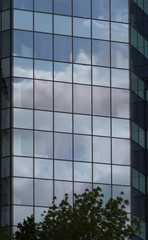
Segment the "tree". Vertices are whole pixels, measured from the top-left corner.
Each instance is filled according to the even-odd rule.
[[[68,202],[69,198],[68,194],[65,194],[65,198],[61,202],[58,207],[53,202],[53,206],[49,207],[48,212],[43,214],[44,218],[43,222],[36,224],[33,216],[24,221],[23,224],[18,224],[19,229],[15,234],[13,239],[18,240],[37,240],[35,239],[44,240],[105,240],[103,239],[111,240],[115,239],[118,240],[131,239],[135,235],[135,231],[139,231],[140,227],[140,223],[134,220],[136,228],[134,232],[132,227],[129,223],[128,213],[124,210],[128,204],[128,200],[123,200],[123,191],[120,196],[115,199],[110,199],[104,207],[103,200],[103,195],[99,187],[91,191],[90,192],[87,188],[84,193],[80,195],[74,194],[74,199],[75,199],[73,207]]]

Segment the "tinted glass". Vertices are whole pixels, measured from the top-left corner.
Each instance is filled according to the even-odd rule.
[[[35,33],[35,57],[38,58],[42,59],[51,60],[52,58],[52,36],[48,34]]]
[[[13,209],[13,221],[14,225],[16,225],[21,222],[23,222],[23,220],[27,218],[27,217],[32,215],[33,213],[33,209],[32,207],[20,206],[14,206]]]
[[[88,136],[75,135],[74,138],[74,160],[85,161],[89,161],[90,163],[92,154],[91,149],[91,138],[92,137]]]
[[[86,17],[90,17],[91,11],[91,1],[89,0],[74,0],[73,3],[73,15],[75,16]]]
[[[74,36],[76,36],[89,37],[90,39],[91,33],[91,27],[90,29],[91,25],[90,25],[91,23],[89,19],[74,18],[73,21],[73,32]]]
[[[109,22],[101,21],[93,20],[92,23],[92,37],[95,38],[107,40],[109,40]]]
[[[54,12],[57,13],[61,14],[70,15],[72,14],[72,1],[70,0],[61,0],[63,1],[59,0],[54,0]]]
[[[111,40],[123,42],[128,42],[129,40],[129,28],[127,24],[115,23],[111,23]]]
[[[55,15],[54,18],[54,33],[58,34],[71,35],[72,33],[72,21],[71,17],[61,16]]]
[[[35,183],[35,204],[39,206],[49,206],[51,204],[53,197],[53,182],[48,180],[36,180]]]
[[[77,63],[79,63],[90,64],[91,62],[91,41],[88,39],[74,38],[73,41],[73,61]]]
[[[10,11],[6,11],[1,13],[2,19],[2,26],[1,27],[3,31],[6,30],[10,29]]]
[[[88,182],[92,182],[92,164],[90,163],[84,163],[74,162],[74,180],[77,181]]]
[[[93,114],[96,115],[100,115],[109,116],[110,114],[110,89],[108,88],[97,87],[93,87]]]
[[[34,30],[36,31],[43,32],[52,33],[52,15],[40,13],[35,13],[34,16]]]
[[[2,50],[2,57],[6,57],[10,56],[10,31],[5,31],[3,32],[2,33],[2,47],[3,45]]]
[[[113,184],[119,184],[126,185],[130,185],[130,167],[122,166],[114,166],[112,167],[113,175]]]
[[[112,67],[123,68],[124,68],[128,69],[129,67],[129,46],[128,44],[120,43],[112,43],[111,46],[111,53],[112,53],[111,55]],[[120,62],[119,60],[120,57]]]
[[[111,182],[111,166],[109,165],[98,164],[94,164],[93,171],[93,181],[99,183],[106,183],[110,184]]]
[[[35,134],[35,155],[36,157],[47,158],[52,158],[53,156],[53,137],[52,133],[48,132],[36,131]]]
[[[14,20],[13,24],[14,28],[18,29],[29,30],[33,30],[33,13],[28,11],[23,11],[15,10],[13,11],[14,13]]]
[[[129,92],[128,90],[112,89],[112,114],[114,117],[118,117],[129,118],[129,103],[130,105],[129,100],[130,102],[129,96]]]
[[[72,160],[72,136],[69,134],[61,134],[55,133],[54,136],[54,154],[55,158],[59,159],[63,159]]]
[[[33,78],[33,60],[29,59],[21,58],[13,58],[13,75],[17,77],[24,77]]]
[[[53,127],[53,116],[52,112],[42,111],[35,111],[35,129],[45,130],[50,131],[52,131]]]
[[[94,18],[108,20],[109,18],[109,0],[92,0],[92,17]]]
[[[48,80],[52,80],[53,76],[52,78],[52,62],[48,61],[35,60],[34,63],[35,71],[34,75],[35,73],[35,78],[38,79]]]
[[[57,197],[56,201],[55,202],[57,205],[60,204],[60,203],[64,198],[65,193],[68,193],[69,197],[68,202],[70,202],[71,205],[73,200],[72,193],[72,182],[56,181],[55,182],[55,192],[54,192],[56,197]]]
[[[13,7],[16,8],[20,9],[33,10],[33,0],[13,0]]]
[[[95,162],[106,163],[110,163],[111,159],[111,155],[110,157],[111,152],[110,139],[108,138],[98,137],[94,137],[93,140],[93,161]]]
[[[75,83],[90,84],[91,84],[91,67],[89,66],[82,65],[78,65],[74,64],[73,67],[73,80]]]
[[[35,159],[35,177],[37,178],[41,178],[52,179],[53,177],[53,161],[51,160],[39,159]]]
[[[46,12],[52,12],[52,0],[34,0],[34,7],[35,11]]]
[[[114,164],[119,164],[130,165],[130,141],[128,140],[121,139],[117,139],[113,138],[112,141],[112,160]],[[118,145],[118,149],[117,147]]]
[[[109,42],[105,41],[93,40],[92,43],[93,44],[92,47],[92,52],[93,56],[92,57],[93,65],[108,66],[110,65],[110,46]]]
[[[110,69],[108,68],[97,67],[93,67],[92,69],[93,75],[93,84],[95,85],[106,86],[110,86]]]
[[[124,22],[128,22],[128,0],[112,0],[111,3],[111,20],[114,21]]]
[[[54,39],[54,60],[57,61],[63,61],[70,62],[72,61],[71,57],[72,53],[72,39],[71,37],[61,36],[56,36],[55,34]]]
[[[125,70],[112,69],[111,73],[112,75],[112,85],[113,87],[122,88],[129,88],[129,71]]]
[[[55,161],[54,167],[55,171],[55,179],[68,180],[72,180],[72,162],[64,161]],[[65,194],[67,192],[66,190]]]

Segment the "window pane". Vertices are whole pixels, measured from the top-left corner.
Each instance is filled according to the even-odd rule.
[[[56,36],[55,34],[54,39],[54,60],[57,61],[62,61],[71,62],[72,60],[72,39],[71,37],[61,36]]]
[[[90,163],[84,163],[74,162],[74,180],[77,181],[92,182],[92,164]]]
[[[16,155],[32,156],[33,154],[33,132],[28,130],[17,130],[15,129],[13,133],[13,154]]]
[[[29,59],[21,58],[13,58],[13,75],[19,77],[24,77],[33,78],[33,60]]]
[[[128,44],[120,43],[112,43],[111,46],[111,53],[112,53],[111,55],[112,67],[123,68],[124,68],[128,69],[129,67],[129,46]]]
[[[71,35],[72,33],[72,18],[70,17],[62,16],[54,15],[54,33],[57,34]]]
[[[35,129],[37,129],[51,131],[53,130],[53,114],[52,112],[42,111],[35,111]]]
[[[40,206],[47,206],[51,205],[53,198],[53,182],[48,180],[35,180],[35,205]]]
[[[94,40],[92,42],[92,57],[93,65],[108,66],[110,66],[110,43],[106,41]]]
[[[108,88],[97,87],[93,87],[93,113],[94,115],[98,115],[109,116],[110,114],[110,89]]]
[[[109,0],[92,0],[92,16],[93,18],[102,19],[108,20],[109,18]]]
[[[56,205],[60,204],[61,202],[64,198],[65,193],[68,193],[69,197],[68,201],[71,205],[73,200],[72,188],[73,186],[72,187],[72,182],[56,181],[55,182],[55,192],[54,192],[56,197],[58,198],[55,201]]]
[[[95,135],[110,136],[110,118],[97,117],[93,117],[93,134]]]
[[[34,0],[34,7],[35,11],[46,12],[52,12],[52,0]]]
[[[9,11],[5,11],[1,13],[2,19],[2,27],[1,25],[2,31],[10,29],[10,11],[8,10]]]
[[[94,164],[93,167],[94,165],[93,170],[93,181],[99,183],[106,183],[110,184],[111,182],[111,167],[110,165],[98,164]]]
[[[40,60],[36,60],[34,61],[35,69],[35,78],[38,79],[48,80],[52,80],[53,76],[52,78],[52,62]]]
[[[72,132],[72,115],[70,114],[54,113],[54,129],[55,131],[64,132]]]
[[[80,115],[76,115],[75,113],[74,118],[74,132],[77,133],[87,134],[91,134],[91,118],[90,116]]]
[[[115,117],[129,118],[129,104],[130,106],[129,92],[128,90],[112,89],[112,115]]]
[[[93,137],[93,161],[95,162],[106,163],[110,163],[111,159],[111,147],[110,140],[109,138],[97,137]]]
[[[112,119],[112,133],[114,137],[118,137],[129,138],[130,136],[130,124],[128,120],[118,119]]]
[[[91,4],[90,0],[74,0],[73,3],[73,15],[75,16],[86,17],[90,17],[91,9]]]
[[[1,62],[1,74],[2,78],[6,78],[10,76],[10,58],[4,58],[6,59],[2,59]]]
[[[111,40],[115,41],[128,42],[129,40],[129,28],[127,24],[115,23],[111,23]]]
[[[122,166],[112,166],[113,178],[113,184],[124,185],[130,185],[130,167]]]
[[[27,177],[33,177],[33,160],[34,159],[30,158],[14,157],[13,160],[13,174],[14,176]]]
[[[24,219],[27,219],[27,217],[32,215],[33,213],[33,209],[32,207],[18,206],[13,206],[13,214],[14,212],[13,217],[13,224],[16,225],[21,222],[23,222]]]
[[[64,63],[62,63],[54,62],[54,80],[59,81],[68,82],[72,82],[72,64]]]
[[[45,59],[47,60],[51,60],[52,58],[52,35],[41,33],[35,33],[35,58]]]
[[[16,108],[17,107],[32,108],[33,106],[33,81],[29,79],[13,78],[13,104]]]
[[[52,105],[53,102],[52,97],[52,84],[53,86],[52,82],[42,81],[37,81],[36,79],[35,84],[35,108],[37,109],[52,110],[53,106]]]
[[[130,142],[129,140],[119,139],[114,139],[113,137],[112,142],[112,160],[114,164],[119,164],[130,165]]]
[[[33,10],[33,0],[13,0],[13,7],[16,8],[20,9]]]
[[[22,31],[13,31],[13,55],[15,56],[32,57],[33,57],[33,34],[32,32]]]
[[[41,178],[52,179],[53,177],[53,161],[51,160],[39,159],[35,159],[35,177],[37,178]]]
[[[48,14],[38,13],[34,13],[34,30],[36,31],[43,32],[52,33],[52,15]]]
[[[123,70],[113,69],[111,70],[112,78],[112,87],[123,88],[129,88],[129,71],[127,70]]]
[[[107,40],[109,40],[109,22],[101,21],[93,20],[92,23],[92,37],[95,38]]]
[[[55,179],[64,180],[72,180],[72,162],[66,161],[55,161],[54,167],[55,171]]]
[[[28,11],[23,11],[15,10],[13,11],[14,13],[14,17],[13,21],[14,20],[13,24],[14,28],[18,29],[29,30],[33,30],[33,13]]]
[[[73,79],[74,83],[80,83],[87,84],[91,84],[91,67],[89,66],[82,65],[78,65],[74,64],[73,67]]]
[[[113,21],[124,22],[128,22],[128,0],[112,0],[111,3],[111,20]]]
[[[90,162],[92,158],[91,143],[91,138],[92,137],[88,136],[75,135],[74,138],[74,160],[84,161],[88,161]]]
[[[73,32],[74,36],[75,36],[89,37],[90,39],[91,35],[91,27],[90,23],[91,23],[89,19],[73,18]]]
[[[74,85],[74,112],[79,113],[83,113],[90,114],[91,112],[91,88],[88,86],[78,85]]]
[[[126,187],[122,186],[122,190],[124,193],[124,197],[122,196],[124,199],[124,200],[128,200],[129,201],[129,205],[128,206],[127,205],[125,209],[127,212],[131,212],[131,191],[130,187]],[[120,196],[121,190],[121,186],[113,186],[112,189],[113,194],[113,198],[115,198],[119,196]]]
[[[54,109],[57,111],[71,112],[72,110],[72,85],[70,84],[58,83],[54,83]]]
[[[2,50],[2,58],[10,56],[10,31],[6,31],[2,32],[2,47],[3,45]]]
[[[63,159],[72,160],[72,136],[69,134],[61,134],[55,133],[54,136],[54,157],[58,159]]]
[[[110,69],[108,68],[98,67],[94,67],[92,68],[93,76],[93,84],[95,85],[106,86],[110,86]]]
[[[35,155],[36,157],[47,158],[52,158],[53,156],[53,137],[52,133],[48,132],[36,131],[35,134]]]
[[[63,1],[59,0],[54,0],[54,12],[57,13],[61,14],[70,15],[72,14],[72,8],[71,4],[72,6],[71,0],[61,0]]]
[[[90,64],[91,62],[91,41],[89,39],[75,38],[73,40],[73,61],[77,63],[79,63]]]
[[[33,127],[33,112],[32,110],[18,109],[13,109],[13,126],[17,128],[28,128],[32,129]]]

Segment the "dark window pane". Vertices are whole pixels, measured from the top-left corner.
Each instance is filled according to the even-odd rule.
[[[89,0],[74,0],[73,3],[73,14],[74,16],[87,17],[89,18],[90,17],[91,9],[91,1]]]
[[[95,18],[99,19],[108,20],[109,18],[109,0],[92,0],[92,17]]]
[[[6,57],[10,56],[10,31],[4,31],[6,32],[2,32],[2,57]]]
[[[73,41],[73,61],[77,63],[79,63],[90,64],[91,62],[91,40],[87,39],[78,38],[74,38]]]
[[[52,58],[52,36],[48,34],[39,33],[35,33],[35,57],[37,58],[51,60]]]
[[[62,61],[71,62],[72,60],[72,39],[71,37],[61,36],[54,36],[54,60],[57,61]]]
[[[8,79],[2,79],[1,82],[1,107],[4,108],[10,107],[10,80]]]
[[[2,10],[5,10],[10,8],[10,0],[2,0]]]
[[[72,8],[71,4],[72,6],[72,1],[70,0],[61,0],[63,1],[59,0],[54,0],[54,12],[57,13],[61,14],[70,15],[72,14]]]
[[[29,10],[33,10],[33,0],[13,0],[13,7],[16,8]]]
[[[34,0],[34,7],[35,11],[46,12],[52,12],[52,0]]]

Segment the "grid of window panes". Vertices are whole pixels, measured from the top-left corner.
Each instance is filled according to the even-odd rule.
[[[120,194],[121,190],[125,192],[125,198],[130,199],[130,120],[129,106],[130,102],[129,85],[129,47],[128,0],[43,0],[13,0],[13,108],[13,205],[13,224],[15,225],[26,216],[34,213],[36,220],[40,220],[40,214],[51,204],[53,195],[57,196],[57,205],[66,191],[70,196],[69,202],[73,201],[73,192],[81,193],[86,187],[90,189],[94,186],[100,185],[105,195],[105,200]],[[126,211],[130,212],[130,206]]]

